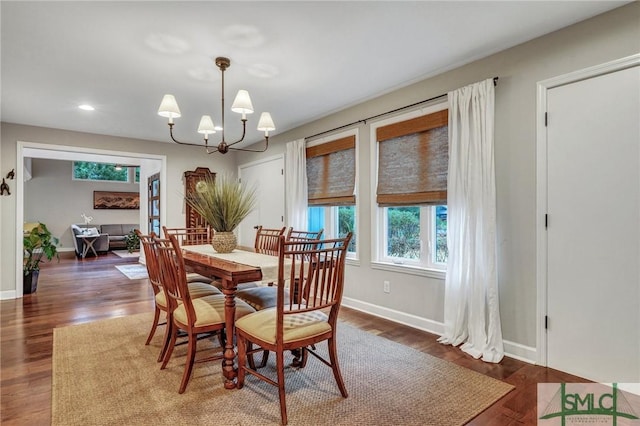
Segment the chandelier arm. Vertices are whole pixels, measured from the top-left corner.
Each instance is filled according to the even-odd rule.
[[[238,151],[251,152],[257,152],[257,153],[261,152],[265,152],[268,148],[268,137],[266,137],[265,140],[265,145],[264,149],[259,150],[255,150],[240,148],[229,148],[229,149]]]
[[[176,123],[169,123],[170,132],[170,136],[173,142],[178,143],[176,144],[184,145],[200,147],[205,147],[207,154],[210,154],[214,152],[217,152],[217,147],[215,150],[211,151],[210,152],[210,148],[207,143],[203,144],[198,144],[186,142],[182,142],[176,139],[175,138],[173,134],[173,125]]]
[[[246,125],[247,119],[241,119],[243,125],[242,134],[241,138],[235,141],[236,142],[228,143],[227,145],[228,147],[232,147],[231,146],[241,142],[244,140],[246,132]]]

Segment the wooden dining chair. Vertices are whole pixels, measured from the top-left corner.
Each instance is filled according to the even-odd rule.
[[[157,246],[155,232],[148,235],[144,235],[138,230],[134,230],[140,239],[145,256],[145,261],[148,274],[148,280],[152,287],[154,294],[154,304],[155,306],[153,323],[145,345],[149,345],[153,337],[158,326],[164,325],[171,322],[171,311],[168,305],[166,296],[160,276],[160,270]],[[219,289],[207,283],[199,282],[192,282],[187,285],[192,298],[196,298],[203,297],[215,294],[222,294]],[[162,347],[157,362],[162,361],[170,340],[169,327],[166,327]],[[161,312],[165,312],[166,323],[159,323]]]
[[[346,398],[348,394],[339,367],[336,344],[337,321],[343,293],[345,260],[348,246],[351,236],[351,232],[344,238],[319,241],[313,248],[301,249],[296,241],[287,242],[282,235],[279,241],[279,268],[276,307],[262,310],[239,319],[235,322],[238,350],[238,367],[237,388],[244,387],[246,372],[278,388],[282,424],[287,425],[284,367],[284,351],[299,349],[303,352],[305,362],[309,353],[332,368],[333,375],[342,396]],[[265,376],[247,364],[248,357],[256,352],[265,350],[276,352],[276,378]],[[284,286],[287,281],[300,287],[299,291],[306,295],[303,299],[295,300],[291,291],[287,297]],[[315,345],[326,340],[328,344],[329,361],[315,351]],[[290,271],[285,275],[285,258],[289,258],[291,262]]]
[[[162,226],[163,232],[166,239],[170,234],[175,236],[180,246],[199,245],[210,245],[214,232],[210,226],[197,227],[169,228]],[[207,282],[215,286],[220,289],[221,284],[218,280],[195,273],[187,273],[187,282]]]
[[[161,281],[167,297],[167,301],[171,314],[171,320],[168,324],[170,335],[170,340],[161,369],[165,368],[172,355],[179,331],[186,333],[188,339],[187,358],[185,362],[185,368],[179,390],[179,394],[184,392],[191,376],[195,358],[198,335],[217,332],[219,337],[225,326],[225,295],[217,294],[196,298],[192,297],[186,278],[186,272],[181,250],[176,236],[170,234],[168,239],[155,239],[158,249]],[[241,300],[236,300],[235,304],[236,320],[256,310]],[[200,359],[196,362],[203,362],[222,359],[224,345],[220,337],[221,354],[215,356]]]
[[[264,228],[261,226],[256,226],[256,236],[254,246],[255,251],[258,253],[267,254],[277,256],[278,254],[278,238],[285,233],[287,227],[283,227],[280,229],[272,229]]]

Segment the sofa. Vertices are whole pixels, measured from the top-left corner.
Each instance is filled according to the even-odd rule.
[[[100,226],[100,230],[101,234],[108,234],[109,250],[118,249],[126,249],[126,245],[125,236],[131,231],[139,228],[139,224],[106,224]]]
[[[130,231],[139,227],[137,224],[116,224],[94,225],[86,225],[72,224],[71,228],[76,256],[81,257],[84,250],[84,241],[81,236],[90,235],[99,235],[93,245],[96,252],[105,252],[116,249],[126,249],[126,244],[125,237]]]

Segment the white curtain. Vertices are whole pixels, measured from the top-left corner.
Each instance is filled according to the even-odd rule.
[[[306,230],[308,227],[307,210],[308,202],[308,193],[306,167],[306,147],[304,138],[286,144],[285,161],[285,179],[286,221],[287,225],[297,230]]]
[[[499,311],[496,245],[496,202],[494,156],[494,84],[492,78],[448,93],[449,101],[449,147],[448,196],[448,254],[444,309],[445,331],[439,342],[456,346],[462,344],[461,349],[474,357],[489,362],[500,362],[504,354]]]

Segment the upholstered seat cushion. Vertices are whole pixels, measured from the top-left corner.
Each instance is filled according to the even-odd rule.
[[[203,282],[192,282],[188,283],[189,293],[193,299],[213,295],[222,295],[221,291],[215,287],[207,283]],[[156,302],[159,306],[167,308],[166,296],[163,290],[155,295]]]
[[[195,273],[187,273],[187,281],[188,283],[195,282],[202,282],[206,283],[213,284],[213,280],[202,275]]]
[[[331,326],[328,322],[328,316],[321,311],[312,311],[310,312],[285,315],[284,320],[284,342],[289,343],[319,335],[331,330]],[[274,344],[276,340],[276,324],[277,320],[276,316],[277,312],[277,308],[269,308],[246,316],[236,321],[236,328],[240,329],[254,338]]]
[[[238,290],[235,296],[245,301],[254,308],[259,311],[265,309],[276,307],[277,299],[277,286],[270,287],[256,287]],[[285,300],[289,300],[289,291],[284,288],[285,296]]]
[[[192,299],[192,303],[196,316],[195,326],[198,327],[214,324],[221,324],[225,322],[225,295],[212,295],[196,299]],[[236,320],[245,316],[248,314],[255,313],[255,309],[241,300],[236,299],[236,307],[235,316]],[[185,306],[182,304],[173,311],[174,319],[183,324],[187,324],[187,316]]]

